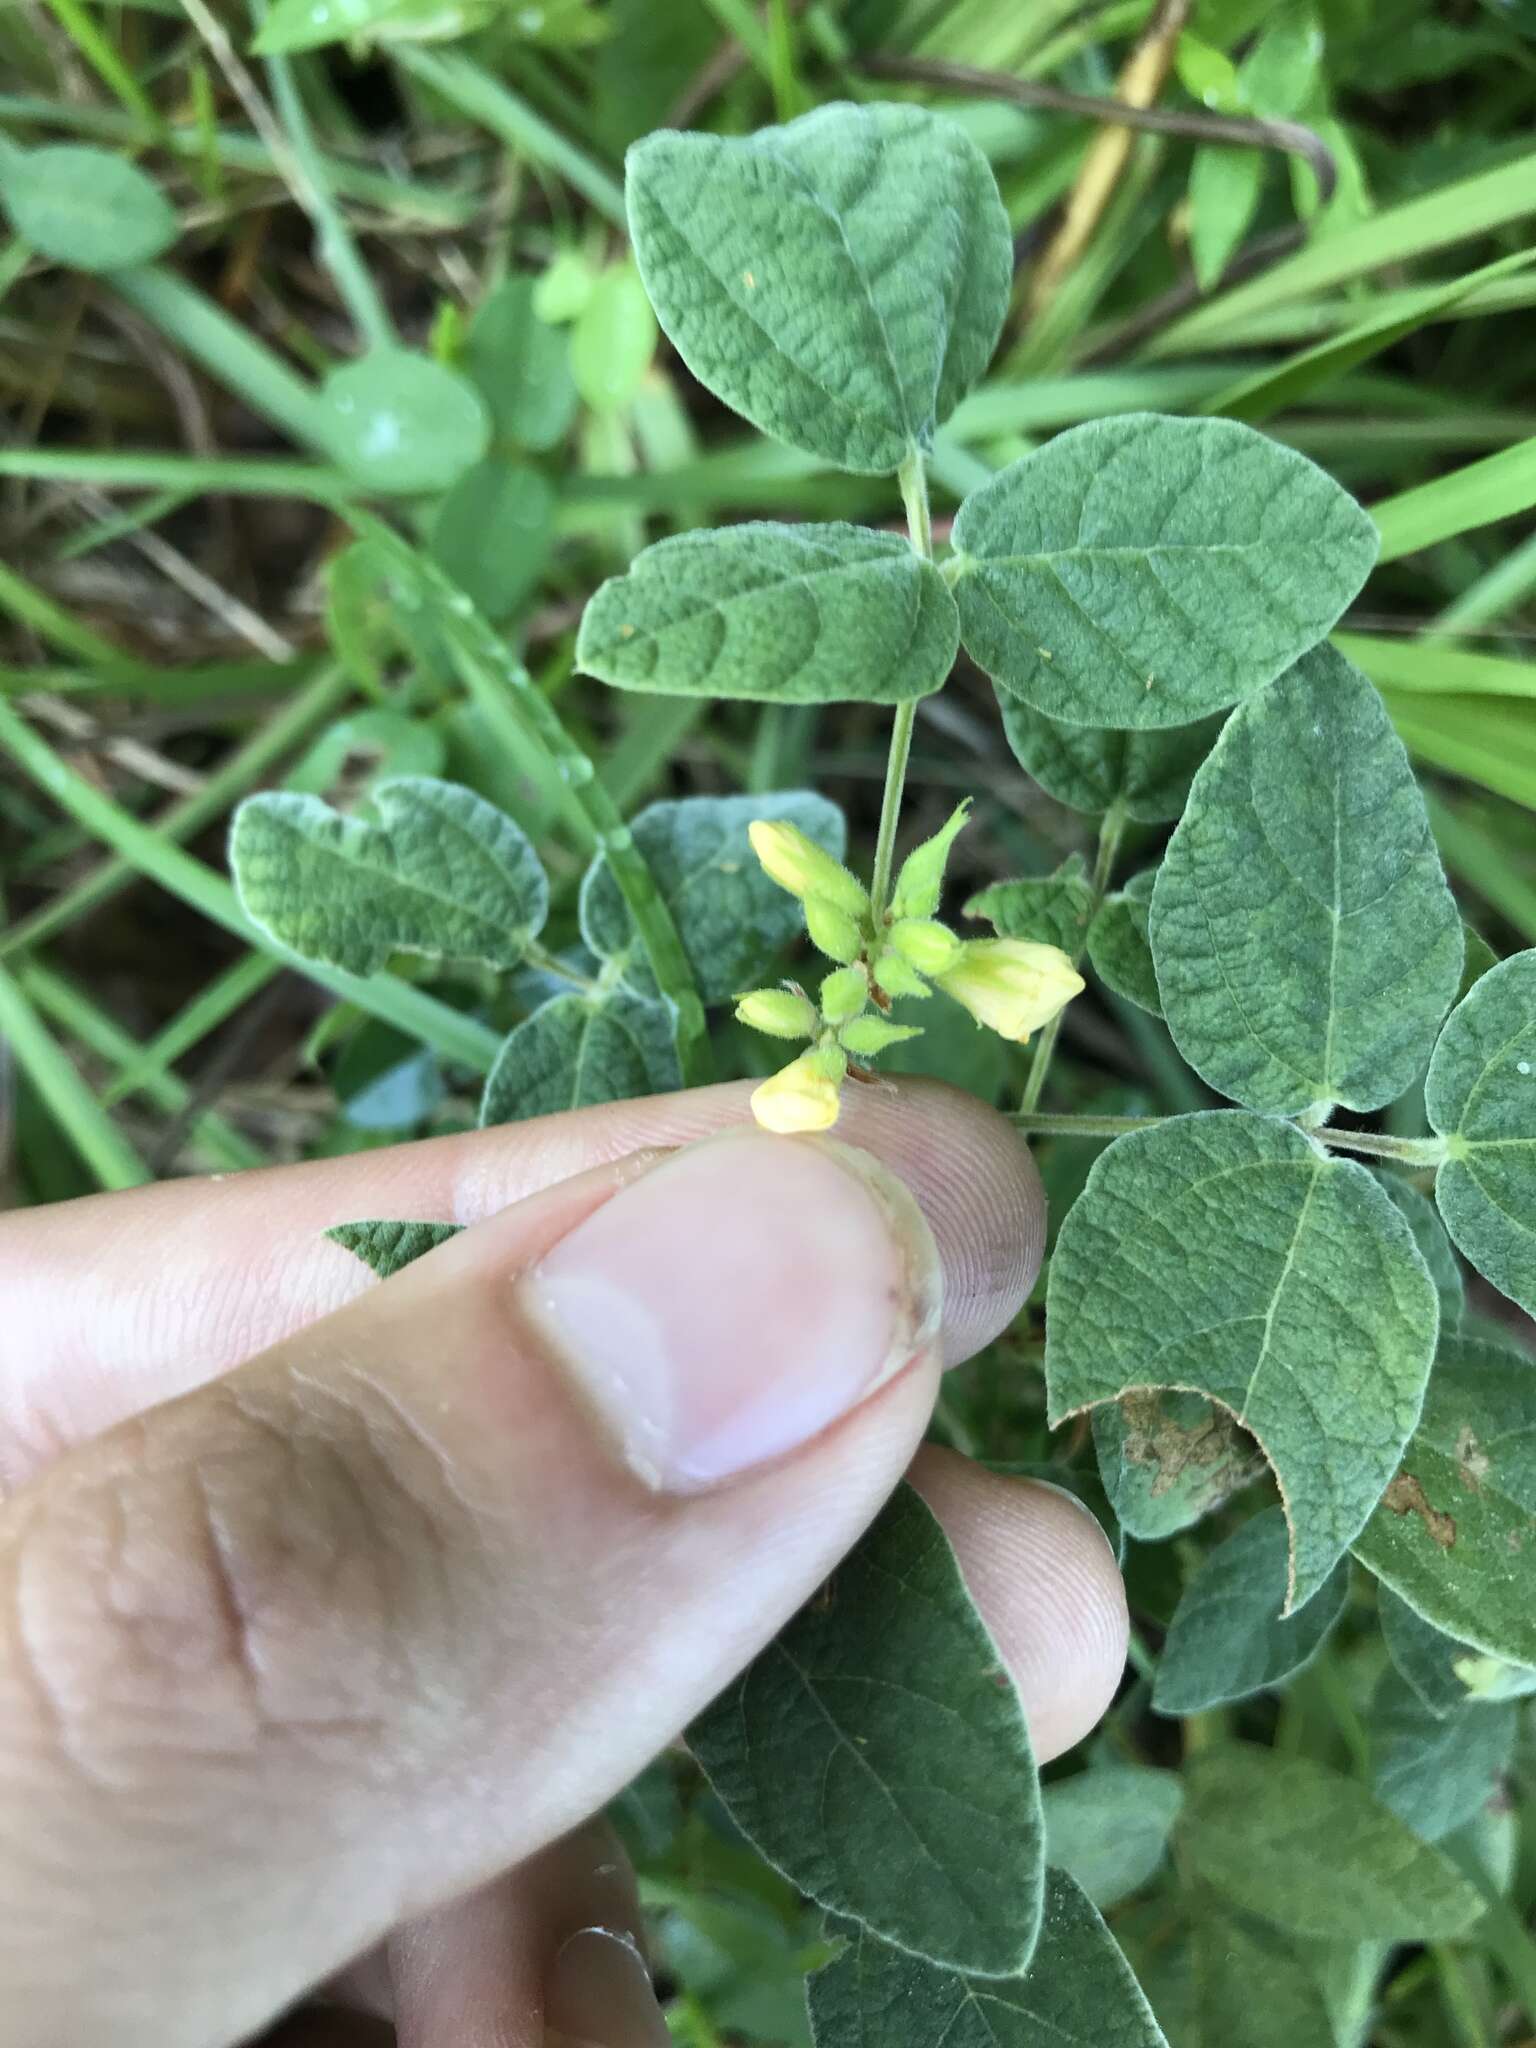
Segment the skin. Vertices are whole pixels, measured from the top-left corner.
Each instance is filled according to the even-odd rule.
[[[747,1090],[731,1085],[347,1158],[18,1212],[0,1225],[0,2048],[108,2038],[119,2048],[222,2048],[274,2026],[285,2045],[398,2040],[401,2048],[658,2048],[668,2037],[646,1980],[632,1876],[596,1811],[718,1691],[828,1575],[905,1471],[940,1517],[1047,1760],[1085,1735],[1114,1695],[1127,1625],[1119,1577],[1098,1526],[1067,1496],[920,1446],[942,1366],[967,1358],[1015,1318],[1039,1267],[1044,1204],[1029,1156],[1001,1117],[933,1083],[853,1090],[836,1137],[881,1161],[916,1197],[942,1277],[942,1328],[914,1320],[911,1353],[808,1442],[698,1492],[659,1488],[636,1470],[528,1305],[529,1274],[678,1148],[745,1124]],[[368,1215],[450,1220],[474,1226],[383,1285],[320,1233]]]

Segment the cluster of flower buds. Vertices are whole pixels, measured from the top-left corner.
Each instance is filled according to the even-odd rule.
[[[825,1130],[835,1123],[848,1068],[920,1033],[920,1028],[892,1023],[884,1014],[899,997],[927,998],[937,988],[963,1005],[980,1023],[1021,1044],[1085,986],[1066,955],[1053,946],[1009,939],[965,940],[936,918],[949,854],[970,807],[961,803],[944,827],[907,857],[878,922],[868,889],[843,865],[788,822],[759,820],[749,828],[752,846],[767,876],[802,902],[812,942],[838,966],[822,981],[817,1004],[796,985],[745,993],[737,1003],[737,1019],[773,1037],[810,1041],[805,1051],[754,1091],[751,1104],[759,1124],[781,1132]]]

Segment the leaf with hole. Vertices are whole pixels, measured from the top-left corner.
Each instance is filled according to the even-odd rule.
[[[1193,777],[1221,729],[1224,713],[1184,725],[1144,731],[1111,729],[1063,722],[1000,690],[997,695],[1006,738],[1017,760],[1048,794],[1075,811],[1098,816],[1117,806],[1131,821],[1154,824],[1172,821],[1182,813]]]
[[[1087,937],[1087,953],[1093,969],[1112,992],[1156,1017],[1164,1015],[1148,933],[1151,900],[1158,870],[1150,868],[1130,878],[1121,889],[1105,898],[1094,918]]]
[[[919,1495],[903,1485],[829,1584],[689,1730],[689,1744],[737,1823],[763,1854],[811,1898],[909,1952],[961,1971],[1003,1978],[1027,1968],[1039,1928],[1044,1846],[1038,1787],[1022,1707],[968,1593],[945,1535]]]
[[[922,447],[982,372],[998,339],[1011,285],[1013,244],[987,159],[958,125],[915,106],[830,104],[789,124],[742,139],[661,130],[631,148],[627,161],[628,208],[636,257],[661,323],[692,373],[718,397],[767,433],[856,473],[890,473]]]
[[[331,454],[364,489],[384,495],[416,495],[448,489],[486,455],[490,441],[490,417],[480,393],[467,378],[426,356],[410,350],[388,346],[331,371],[321,388],[320,401]]]
[[[1375,559],[1377,536],[1371,520],[1340,486],[1304,458],[1236,422],[1131,414],[1076,427],[1010,465],[964,501],[953,527],[955,589],[966,649],[1001,687],[1058,720],[1086,726],[1143,729],[1184,725],[1259,691],[1325,635],[1360,588]]]
[[[359,974],[372,973],[397,952],[475,962],[500,970],[515,966],[548,914],[548,885],[536,852],[518,826],[467,788],[426,778],[408,777],[381,781],[370,798],[379,822],[341,815],[313,796],[274,791],[247,799],[236,812],[230,842],[231,865],[243,908],[256,924],[293,953]]]
[[[669,1020],[663,1007],[616,992],[602,995],[559,994],[544,1003],[509,1034],[486,1081],[479,1120],[484,1127],[598,1104],[639,1097],[680,1083]]]
[[[1177,1773],[1115,1763],[1098,1764],[1069,1778],[1054,1781],[1042,1787],[1047,1863],[1068,1873],[1098,1910],[1105,1911],[1145,1885],[1163,1864],[1168,1839],[1182,1805],[1183,1789]]]
[[[462,1226],[448,1223],[369,1219],[333,1226],[324,1235],[359,1258],[379,1278],[384,1280],[459,1233]]]
[[[1489,1704],[1467,1702],[1446,1717],[1430,1711],[1412,1687],[1394,1669],[1388,1669],[1375,1691],[1367,1719],[1372,1755],[1371,1785],[1376,1797],[1425,1841],[1438,1841],[1474,1818],[1490,1799],[1510,1764],[1518,1723],[1518,1705],[1513,1701]]]
[[[1234,714],[1195,778],[1183,818],[1168,844],[1153,895],[1148,929],[1165,1019],[1182,1054],[1211,1086],[1249,1108],[1290,1115],[1322,1102],[1370,1111],[1398,1098],[1422,1072],[1462,974],[1462,930],[1409,761],[1373,686],[1332,649],[1319,648]]]
[[[1438,1304],[1432,1282],[1402,1217],[1365,1168],[1326,1155],[1292,1125],[1232,1110],[1178,1117],[1119,1139],[1100,1156],[1060,1232],[1048,1275],[1046,1368],[1050,1424],[1140,1388],[1174,1387],[1218,1400],[1256,1437],[1279,1481],[1291,1530],[1291,1580],[1284,1611],[1301,1606],[1320,1588],[1379,1500],[1418,1419],[1437,1332]]]
[[[1094,1409],[1092,1419],[1095,1450],[1106,1492],[1125,1531],[1139,1542],[1158,1542],[1199,1521],[1269,1469],[1253,1439],[1225,1409],[1194,1393],[1142,1388]]]
[[[663,539],[637,556],[626,574],[604,582],[585,608],[577,644],[577,665],[613,685],[630,689],[795,704],[853,701],[893,704],[931,693],[946,681],[958,647],[958,615],[942,576],[901,538],[848,524],[787,525],[755,522]]]
[[[29,150],[7,148],[0,157],[0,198],[17,236],[42,257],[75,269],[97,274],[149,262],[169,248],[179,233],[176,213],[154,182],[135,164],[114,151],[75,144],[52,144]]]

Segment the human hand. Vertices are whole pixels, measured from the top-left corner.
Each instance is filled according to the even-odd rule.
[[[222,2048],[262,2028],[318,1983],[392,2020],[401,2048],[532,2048],[562,2038],[624,2048],[668,2041],[641,1962],[634,1886],[594,1813],[719,1691],[826,1577],[906,1469],[943,1523],[1047,1759],[1084,1735],[1110,1699],[1123,1661],[1126,1621],[1118,1573],[1095,1522],[1056,1490],[994,1476],[921,1442],[941,1369],[989,1342],[1019,1310],[1039,1262],[1044,1207],[1033,1165],[1004,1121],[953,1091],[907,1082],[849,1100],[837,1147],[743,1130],[745,1089],[711,1088],[310,1165],[101,1197],[12,1216],[0,1228],[0,2041],[4,2048]],[[321,1231],[363,1215],[439,1217],[476,1225],[381,1286]],[[346,2020],[310,2014],[306,2041],[340,2042]]]

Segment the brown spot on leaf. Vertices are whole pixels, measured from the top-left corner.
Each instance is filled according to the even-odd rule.
[[[1263,1460],[1245,1433],[1225,1410],[1210,1406],[1193,1427],[1185,1427],[1170,1414],[1156,1391],[1138,1391],[1120,1397],[1119,1406],[1126,1431],[1122,1454],[1128,1463],[1152,1467],[1156,1474],[1149,1491],[1155,1499],[1186,1483],[1212,1510],[1263,1469]]]
[[[1383,1505],[1400,1516],[1412,1513],[1420,1516],[1431,1539],[1442,1548],[1449,1549],[1455,1544],[1457,1531],[1454,1517],[1436,1509],[1430,1504],[1418,1478],[1403,1470],[1390,1483],[1383,1497]]]

